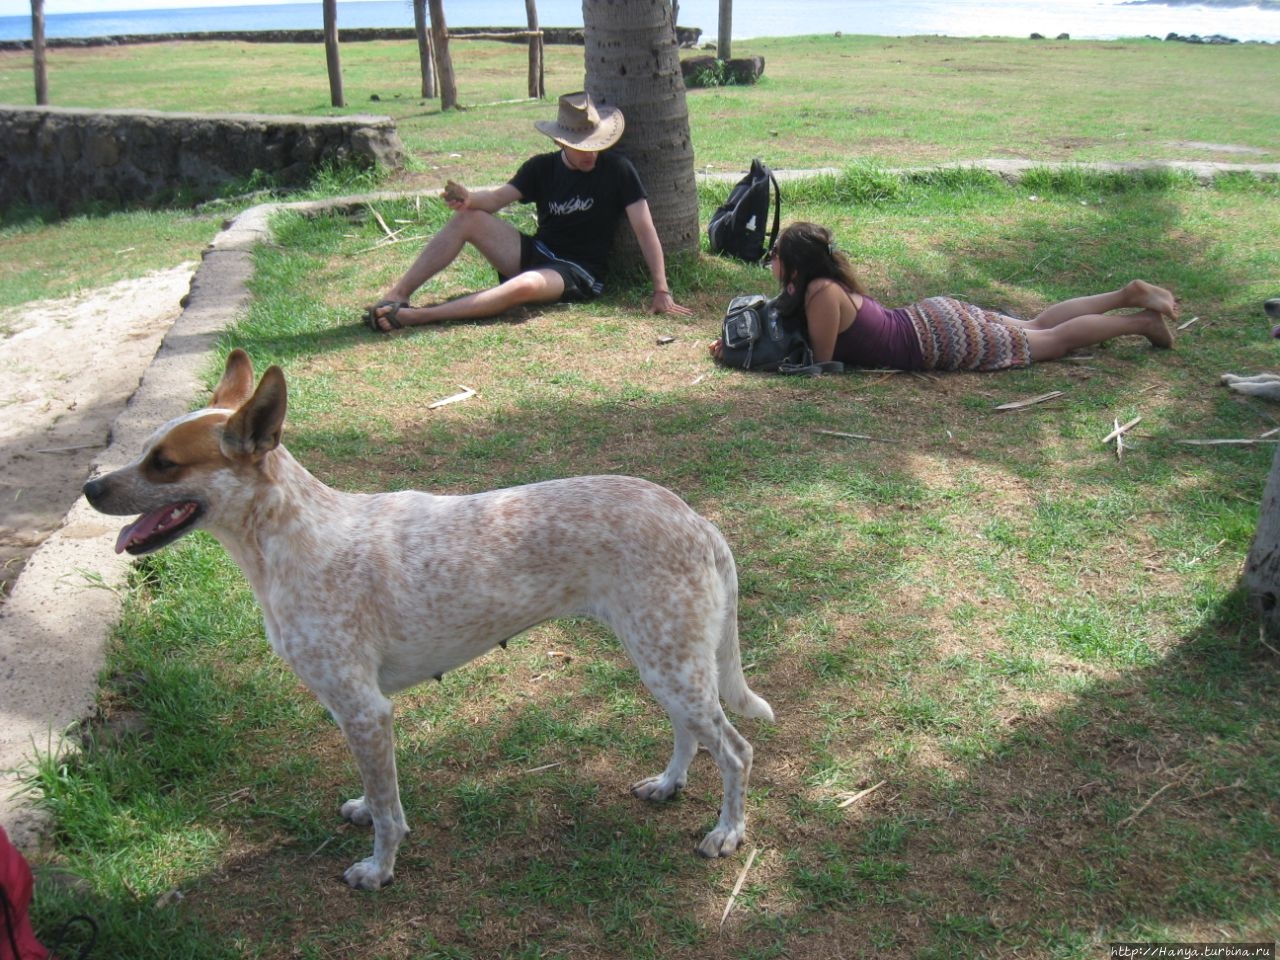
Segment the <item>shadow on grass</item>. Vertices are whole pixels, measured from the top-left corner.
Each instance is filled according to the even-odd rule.
[[[777,730],[743,726],[757,746],[749,843],[766,851],[718,948],[728,956],[829,956],[836,947],[892,957],[983,956],[1015,951],[1046,956],[1090,956],[1108,939],[1157,940],[1233,929],[1260,938],[1274,921],[1273,876],[1280,843],[1275,824],[1277,765],[1269,707],[1278,692],[1274,664],[1241,642],[1241,604],[1229,597],[1158,663],[1090,684],[1054,710],[1009,714],[1003,732],[966,761],[946,758],[948,734],[963,735],[933,716],[906,717],[878,699],[885,687],[865,680],[875,663],[856,654],[847,674],[835,674],[816,648],[791,650],[798,662],[759,669],[753,684],[772,700],[782,722]],[[111,799],[120,836],[64,837],[104,895],[40,884],[41,929],[86,911],[102,921],[106,955],[148,957],[283,956],[373,946],[379,956],[420,956],[423,949],[448,948],[447,956],[612,956],[616,937],[627,936],[630,956],[701,957],[714,941],[716,915],[743,858],[710,865],[692,855],[697,836],[714,820],[719,781],[705,756],[695,762],[690,790],[674,804],[644,805],[626,796],[627,782],[665,760],[665,727],[646,697],[640,718],[582,692],[580,673],[544,686],[546,700],[529,699],[526,673],[541,666],[532,654],[509,669],[492,664],[496,654],[439,689],[413,692],[399,708],[401,783],[414,833],[403,847],[396,884],[373,897],[346,891],[337,874],[368,851],[368,832],[337,823],[336,806],[356,785],[336,730],[304,704],[297,732],[237,724],[232,700],[290,696],[193,667],[180,680],[195,703],[224,704],[176,725],[159,723],[153,739],[194,762],[177,766],[151,760],[148,786]],[[814,799],[807,775],[814,758],[833,748],[888,782],[847,814]],[[116,872],[138,856],[178,874],[184,898],[131,888]],[[854,687],[859,688],[838,744],[815,744],[819,717]],[[896,757],[868,756],[885,723],[908,729],[916,747]],[[569,648],[626,670],[619,653],[593,649]],[[209,872],[181,868],[177,855],[210,859]],[[117,750],[144,754],[151,748],[125,741]],[[963,691],[965,671],[955,667],[951,680]],[[174,820],[165,828],[152,820],[163,810]],[[207,730],[220,730],[212,756]]]

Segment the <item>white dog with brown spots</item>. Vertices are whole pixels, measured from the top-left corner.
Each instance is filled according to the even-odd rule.
[[[745,800],[753,749],[726,717],[719,699],[744,717],[773,719],[771,706],[748,688],[741,667],[737,625],[737,583],[734,559],[722,534],[670,491],[640,479],[617,476],[578,477],[465,496],[443,496],[417,491],[356,495],[333,490],[306,471],[280,443],[286,408],[286,382],[278,366],[267,370],[256,388],[248,354],[233,349],[209,407],[175,419],[156,432],[134,463],[85,483],[84,494],[96,509],[109,515],[143,514],[122,530],[115,549],[141,556],[203,528],[220,541],[245,574],[263,611],[267,635],[273,647],[336,719],[357,762],[365,794],[342,805],[343,817],[374,828],[373,855],[347,868],[343,879],[354,888],[374,890],[391,881],[398,847],[408,831],[397,784],[390,694],[460,666],[544,620],[586,614],[611,626],[674,727],[675,749],[666,770],[631,787],[642,800],[665,800],[682,788],[700,743],[719,765],[724,790],[718,823],[696,848],[710,858],[736,851],[745,834]]]

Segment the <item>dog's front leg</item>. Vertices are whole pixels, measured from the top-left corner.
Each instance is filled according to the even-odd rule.
[[[399,797],[395,758],[391,703],[378,690],[372,690],[360,706],[329,707],[343,732],[357,764],[364,788],[364,795],[343,804],[341,812],[346,819],[363,826],[372,825],[374,830],[374,849],[371,857],[353,864],[344,874],[344,881],[355,889],[376,890],[390,882],[393,876],[398,845],[409,832]]]

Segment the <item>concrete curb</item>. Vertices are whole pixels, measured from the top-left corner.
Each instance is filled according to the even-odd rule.
[[[106,645],[120,619],[121,597],[132,561],[113,552],[118,524],[99,515],[78,498],[61,525],[30,557],[0,613],[0,823],[21,849],[34,849],[43,833],[44,819],[19,791],[35,757],[75,745],[65,737],[93,711]],[[421,191],[378,193],[323,201],[257,205],[229,221],[207,249],[193,278],[183,311],[166,335],[112,431],[110,445],[94,462],[94,470],[129,462],[158,425],[190,408],[217,337],[248,304],[254,246],[270,239],[269,217],[282,208],[313,212],[423,195]],[[1164,169],[1189,172],[1204,182],[1233,171],[1280,177],[1280,164],[1259,165],[1181,162],[1086,164],[1050,164],[1016,160],[984,160],[888,172],[983,168],[1014,182],[1031,169],[1076,169],[1122,173]],[[780,181],[842,173],[834,169],[775,171]],[[707,182],[736,182],[742,173],[699,174]]]
[[[0,824],[20,849],[35,850],[43,834],[46,817],[31,805],[22,785],[36,758],[75,747],[75,727],[93,714],[106,647],[120,619],[122,595],[133,561],[113,551],[120,522],[100,515],[78,497],[59,528],[42,543],[27,561],[0,613]],[[322,201],[262,204],[249,209],[227,222],[204,253],[183,303],[183,310],[164,337],[132,397],[113,424],[109,446],[93,461],[91,473],[131,461],[159,425],[191,408],[201,384],[201,375],[220,334],[248,304],[255,246],[271,240],[269,219],[278,210],[293,209],[312,213],[416,194],[377,193]]]
[[[93,511],[83,499],[77,499],[60,527],[30,557],[0,613],[0,749],[0,823],[21,850],[37,846],[44,826],[43,818],[20,793],[22,777],[36,755],[58,752],[70,744],[64,737],[93,710],[105,648],[120,618],[122,592],[132,561],[113,552],[118,524]],[[255,208],[230,223],[206,252],[192,280],[184,309],[167,333],[132,397],[113,425],[109,447],[94,461],[94,470],[130,461],[157,426],[190,407],[216,337],[247,303],[253,245],[267,237],[265,223],[270,210]]]

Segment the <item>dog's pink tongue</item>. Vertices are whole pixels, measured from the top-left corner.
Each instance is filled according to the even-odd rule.
[[[1280,338],[1280,325],[1275,325],[1272,330],[1272,334],[1273,338]]]
[[[126,526],[120,531],[114,548],[117,554],[124,552],[130,543],[134,541],[144,542],[158,529],[171,511],[173,507],[167,507],[141,517],[133,523]]]

